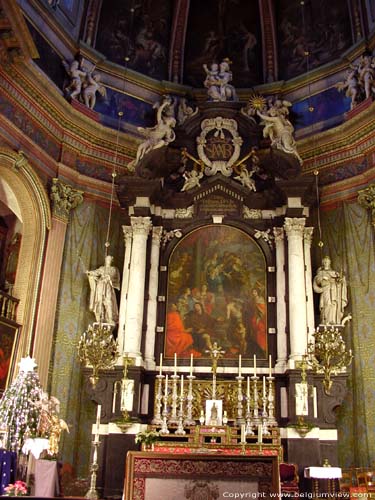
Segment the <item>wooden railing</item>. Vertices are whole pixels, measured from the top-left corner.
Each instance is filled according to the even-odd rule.
[[[0,290],[0,317],[2,317],[16,322],[16,316],[19,299],[16,298],[10,295],[5,292]]]

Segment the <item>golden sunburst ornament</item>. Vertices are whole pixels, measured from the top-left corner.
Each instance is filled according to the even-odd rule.
[[[258,94],[251,94],[249,100],[249,106],[254,109],[259,110],[263,109],[265,106],[267,101],[266,100],[264,97]]]

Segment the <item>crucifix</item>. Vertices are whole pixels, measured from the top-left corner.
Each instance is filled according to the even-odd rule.
[[[212,400],[216,399],[216,376],[218,361],[225,353],[225,351],[219,346],[218,346],[217,342],[214,342],[209,350],[204,351],[211,356],[210,357],[212,361],[213,382],[212,389]]]

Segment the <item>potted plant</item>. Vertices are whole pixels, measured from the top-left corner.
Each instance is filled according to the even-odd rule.
[[[28,488],[26,483],[22,481],[15,481],[15,483],[14,484],[10,484],[4,488],[4,492],[3,495],[6,496],[24,496],[28,495]]]
[[[154,443],[159,440],[160,435],[158,431],[152,430],[146,430],[140,432],[136,434],[135,438],[135,442],[137,443],[141,443],[143,451],[144,450],[153,450],[154,446]]]

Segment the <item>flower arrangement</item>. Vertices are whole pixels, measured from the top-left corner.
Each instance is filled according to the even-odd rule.
[[[13,484],[10,484],[6,487],[4,489],[4,496],[24,496],[28,495],[28,490],[27,485],[25,482],[21,481],[17,481]]]
[[[152,430],[146,430],[140,432],[136,434],[135,439],[135,443],[140,443],[147,446],[151,445],[157,441],[160,436],[159,432]]]

